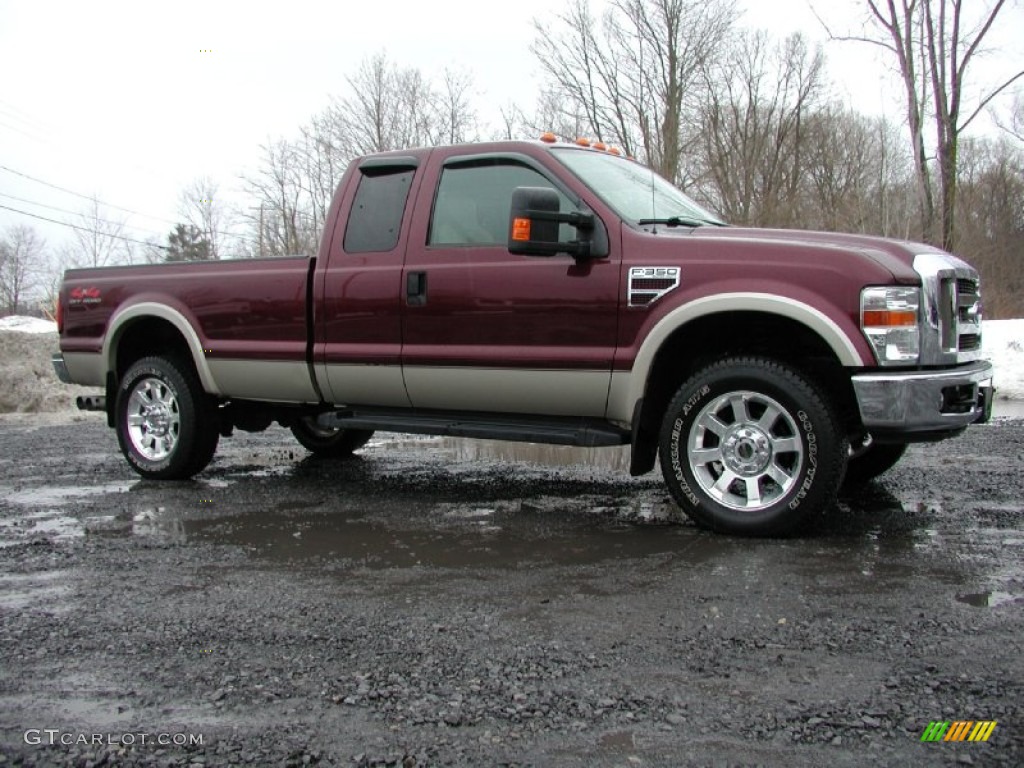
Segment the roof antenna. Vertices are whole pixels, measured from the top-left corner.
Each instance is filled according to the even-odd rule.
[[[657,235],[656,195],[655,182],[655,171],[649,166],[651,187],[652,205],[652,212],[651,216],[652,222],[652,234]]]

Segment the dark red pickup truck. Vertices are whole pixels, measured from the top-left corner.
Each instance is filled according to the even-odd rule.
[[[795,530],[808,515],[829,509],[842,482],[865,481],[894,465],[909,442],[945,438],[989,417],[993,367],[981,359],[979,275],[963,261],[927,245],[848,235],[728,227],[649,170],[604,148],[545,140],[443,147],[375,155],[352,161],[335,195],[316,257],[69,270],[60,295],[60,352],[53,360],[61,380],[106,388],[79,407],[105,410],[127,460],[144,477],[175,480],[204,470],[221,436],[282,423],[311,451],[344,456],[363,445],[375,430],[595,446],[631,444],[633,474],[648,473],[659,458],[667,485],[681,508],[700,524],[724,532],[773,536]]]

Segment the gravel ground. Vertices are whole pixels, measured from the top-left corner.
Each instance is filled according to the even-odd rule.
[[[311,460],[282,429],[227,439],[209,470],[190,483],[139,482],[116,452],[115,436],[94,418],[70,425],[0,421],[0,766],[289,766],[564,765],[573,766],[766,765],[1020,765],[1023,761],[1024,593],[1024,420],[998,421],[941,444],[913,447],[900,467],[842,502],[804,538],[781,541],[742,540],[706,534],[675,515],[659,477],[627,478],[619,451],[600,452],[589,467],[571,450],[382,436],[349,462]],[[921,743],[921,733],[935,720],[996,720],[988,743]]]

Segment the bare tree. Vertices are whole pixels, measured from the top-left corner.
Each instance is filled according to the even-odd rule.
[[[124,235],[126,221],[106,215],[102,205],[97,198],[93,197],[89,205],[79,216],[79,220],[73,224],[71,242],[65,245],[62,251],[62,261],[65,268],[74,267],[99,267],[132,262],[134,254],[128,239]]]
[[[5,230],[0,238],[0,301],[7,313],[16,314],[23,305],[31,292],[35,290],[40,284],[45,272],[45,264],[44,241],[33,228],[26,225],[12,225]]]
[[[522,137],[529,130],[528,121],[521,107],[514,102],[509,102],[500,108],[501,123],[500,129],[491,136],[492,140],[511,140]],[[551,130],[550,126],[543,128],[544,131]]]
[[[802,223],[799,202],[806,152],[806,123],[823,82],[823,61],[820,51],[809,51],[803,38],[795,34],[779,45],[773,45],[765,33],[742,34],[720,60],[705,67],[707,97],[702,110],[701,157],[702,180],[711,183],[711,203],[729,220],[744,224],[786,226]]]
[[[359,155],[404,148],[470,140],[476,137],[476,118],[470,102],[472,80],[468,74],[447,70],[439,87],[415,68],[403,69],[392,63],[381,53],[364,61],[355,74],[346,79],[347,90],[301,128],[297,140],[280,139],[264,146],[259,171],[243,180],[253,203],[241,215],[252,226],[255,255],[273,256],[313,252],[324,227],[332,196],[349,162]]]
[[[587,0],[574,0],[554,25],[547,20],[534,20],[537,37],[532,48],[543,66],[554,89],[569,103],[569,111],[583,115],[587,131],[600,141],[617,143],[626,153],[640,158],[665,177],[685,187],[688,182],[681,159],[700,129],[688,119],[704,97],[702,71],[720,56],[736,15],[733,0],[613,0],[601,23],[592,14]]]
[[[869,121],[861,116],[836,107],[826,107],[809,116],[806,122],[807,145],[804,162],[807,202],[800,213],[803,226],[833,231],[863,231],[865,224],[865,212],[862,205],[871,186],[874,148],[874,134]]]
[[[390,62],[384,54],[378,54],[364,61],[357,72],[346,80],[348,88],[345,96],[335,100],[326,118],[333,123],[332,132],[337,138],[337,148],[349,157],[410,147],[435,145],[466,135],[473,118],[466,97],[470,83],[469,75],[452,73],[446,75],[444,90],[439,93],[419,69],[401,68]]]
[[[982,275],[984,283],[986,316],[1010,318],[1024,316],[1024,152],[1007,138],[1001,141],[983,140],[966,140],[962,148],[959,180],[960,192],[957,197],[960,244]]]
[[[877,31],[876,35],[843,35],[836,39],[856,40],[880,46],[893,54],[904,87],[907,119],[910,131],[921,211],[922,235],[951,251],[956,247],[955,226],[958,146],[961,135],[998,95],[1024,75],[1024,69],[1012,73],[1001,82],[983,92],[968,105],[963,99],[971,65],[982,50],[982,45],[1005,5],[1005,0],[989,0],[979,14],[966,16],[964,0],[866,0],[869,22]],[[933,119],[935,148],[939,180],[940,206],[936,217],[925,137],[926,111],[929,107]]]
[[[278,140],[262,146],[263,155],[261,167],[255,176],[245,178],[245,183],[254,204],[247,213],[258,240],[258,256],[264,257],[308,254],[314,252],[319,234],[310,221],[311,215],[305,206],[301,159],[296,145],[284,140]]]
[[[436,95],[435,107],[442,141],[449,144],[460,144],[478,139],[476,115],[471,102],[472,86],[473,82],[471,74],[464,70],[446,69],[442,75],[440,88]]]
[[[185,222],[198,230],[209,245],[210,259],[221,259],[225,236],[223,230],[226,225],[226,211],[218,196],[219,185],[208,176],[195,178],[179,195],[179,213]]]
[[[537,137],[547,132],[570,139],[590,134],[601,139],[590,127],[591,123],[583,105],[578,102],[567,100],[562,92],[556,87],[541,90],[532,115],[528,116],[520,110],[516,112],[509,112],[505,119],[508,127],[508,138],[515,138],[517,133],[521,136]],[[515,121],[508,126],[509,116]]]
[[[1024,143],[1024,93],[1018,92],[1015,97],[1008,120],[1001,119],[997,119],[997,123],[1000,128],[1010,136],[1020,142]]]

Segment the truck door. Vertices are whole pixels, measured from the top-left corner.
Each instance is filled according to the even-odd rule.
[[[418,163],[417,157],[387,157],[368,158],[353,171],[358,177],[348,184],[338,209],[326,267],[319,269],[315,285],[317,346],[314,357],[325,400],[337,404],[354,405],[367,404],[400,407],[410,406],[401,372],[401,280],[405,241],[406,210]]]
[[[421,197],[434,190],[433,206],[418,205],[407,251],[403,294],[403,374],[412,405],[421,408],[604,417],[615,345],[617,317],[618,248],[613,246],[611,258],[577,261],[565,254],[548,257],[511,255],[507,247],[510,205],[513,190],[519,186],[550,187],[560,192],[563,211],[575,210],[569,194],[538,162],[522,155],[449,158],[444,164],[434,163],[424,176]]]

